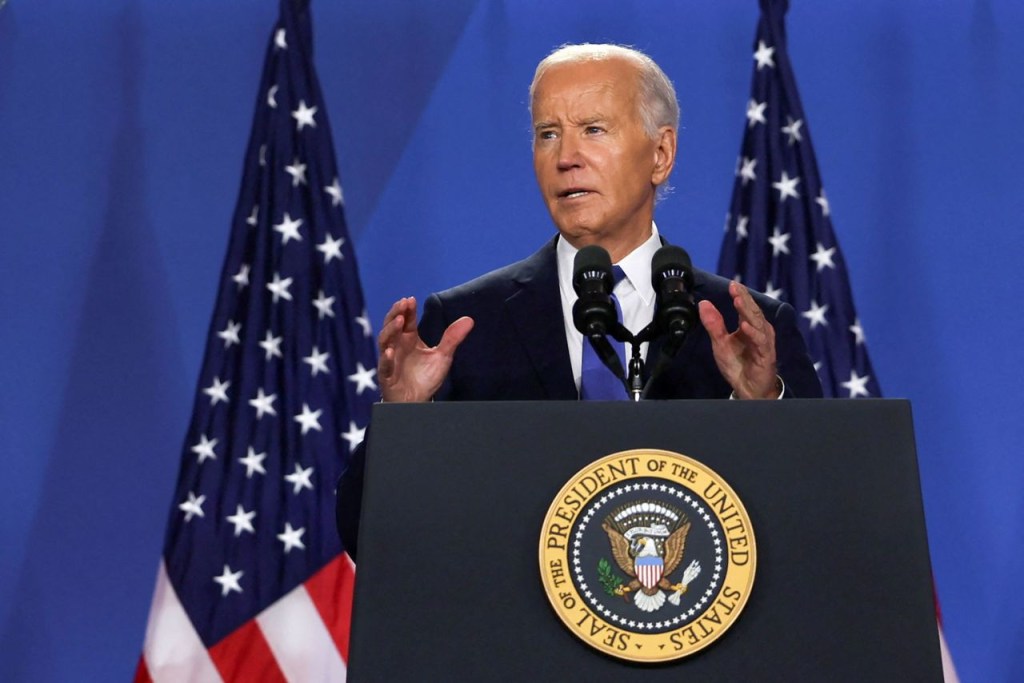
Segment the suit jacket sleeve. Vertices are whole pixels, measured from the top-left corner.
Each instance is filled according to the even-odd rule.
[[[808,354],[803,337],[796,323],[795,310],[788,303],[782,303],[778,307],[772,322],[775,330],[777,362],[777,370],[785,385],[784,398],[821,398],[823,394],[819,379]]]

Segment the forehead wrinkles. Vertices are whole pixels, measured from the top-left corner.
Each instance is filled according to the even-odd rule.
[[[570,84],[566,87],[538,87],[533,108],[534,124],[577,123],[600,119],[607,120],[623,110],[635,109],[635,98],[626,96],[614,82],[601,82],[597,83]]]

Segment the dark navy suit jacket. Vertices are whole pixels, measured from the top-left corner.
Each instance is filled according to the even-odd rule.
[[[558,283],[556,238],[526,259],[427,298],[419,326],[420,337],[430,346],[436,345],[449,324],[463,316],[473,317],[476,326],[456,351],[449,375],[434,400],[578,400],[578,394],[569,359]],[[720,374],[712,354],[709,334],[697,323],[668,369],[653,381],[648,396],[652,399],[725,399],[732,389]],[[758,293],[751,293],[775,329],[778,372],[785,384],[787,397],[818,398],[823,392],[797,325],[793,307]],[[338,524],[345,546],[354,557],[366,450],[361,447],[353,455],[352,463],[338,484]],[[694,268],[694,298],[711,301],[723,315],[728,330],[737,328],[737,315],[728,292],[729,280]],[[660,349],[659,341],[653,341],[647,355],[651,366]]]

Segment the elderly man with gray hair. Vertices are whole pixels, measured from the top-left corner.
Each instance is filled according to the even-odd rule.
[[[384,402],[447,400],[577,400],[588,397],[584,339],[573,322],[572,309],[577,297],[571,282],[577,250],[594,244],[606,249],[621,275],[614,289],[623,325],[635,334],[654,320],[655,294],[651,279],[652,256],[665,243],[653,219],[659,188],[665,188],[676,159],[679,107],[671,81],[650,57],[632,48],[615,45],[580,44],[560,47],[539,63],[530,90],[534,168],[538,185],[558,234],[532,256],[426,299],[421,320],[417,320],[416,299],[404,298],[392,305],[379,333],[379,379]],[[790,306],[695,268],[693,290],[701,325],[695,325],[669,366],[650,383],[648,399],[821,397],[821,389]],[[339,485],[339,525],[347,548],[355,548],[364,454],[360,449]],[[657,339],[645,351],[652,356]]]

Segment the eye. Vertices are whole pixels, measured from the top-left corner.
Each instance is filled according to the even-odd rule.
[[[558,136],[555,131],[550,129],[540,130],[536,135],[537,140],[550,140],[554,139]]]
[[[588,125],[584,130],[587,135],[594,135],[603,133],[605,130],[602,126],[596,125]]]

